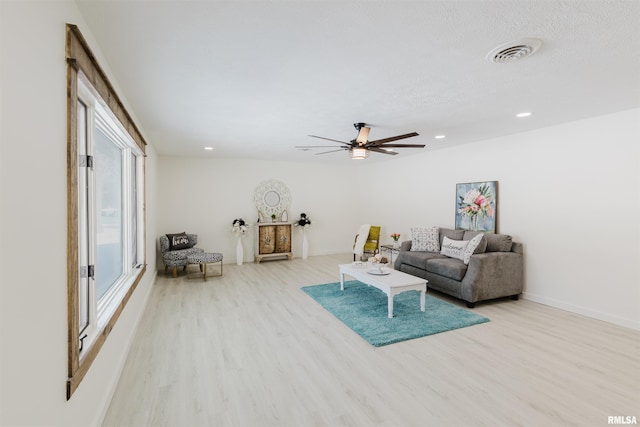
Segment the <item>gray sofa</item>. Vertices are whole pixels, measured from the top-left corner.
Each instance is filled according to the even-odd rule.
[[[411,251],[412,241],[403,241],[394,265],[395,269],[428,280],[428,289],[434,289],[467,302],[467,307],[473,308],[476,302],[506,297],[517,300],[523,289],[523,244],[512,241],[511,236],[502,234],[485,234],[477,248],[471,256],[467,265],[461,260],[444,256],[439,252]],[[475,232],[440,228],[438,231],[441,248],[445,236],[453,240],[470,240],[479,233]]]

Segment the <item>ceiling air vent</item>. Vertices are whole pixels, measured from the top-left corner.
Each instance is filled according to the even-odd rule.
[[[531,55],[541,47],[542,43],[539,39],[523,39],[517,41],[501,45],[491,50],[487,55],[486,59],[491,62],[500,63],[506,63],[518,60]]]

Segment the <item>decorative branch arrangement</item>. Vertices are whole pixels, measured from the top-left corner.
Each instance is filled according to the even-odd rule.
[[[237,235],[245,235],[248,230],[248,226],[245,221],[241,218],[238,218],[233,220],[232,227],[232,232]]]
[[[298,226],[306,228],[310,226],[311,225],[311,221],[308,216],[304,213],[301,213],[299,219],[292,225],[297,226]]]

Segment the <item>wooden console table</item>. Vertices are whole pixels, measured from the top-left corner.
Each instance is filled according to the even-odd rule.
[[[291,246],[292,224],[285,222],[265,222],[256,224],[255,262],[258,263],[265,258],[278,258],[285,257],[290,260],[293,258]]]

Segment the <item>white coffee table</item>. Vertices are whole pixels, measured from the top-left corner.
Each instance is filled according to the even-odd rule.
[[[345,264],[339,265],[340,277],[340,289],[344,291],[344,278],[346,274],[368,285],[373,286],[383,291],[388,296],[388,317],[393,318],[393,300],[395,295],[405,291],[416,290],[420,292],[420,303],[421,311],[425,312],[425,296],[427,288],[427,280],[398,271],[383,267],[383,271],[389,274],[372,274],[367,272],[376,268],[366,264],[361,265],[351,264]]]

